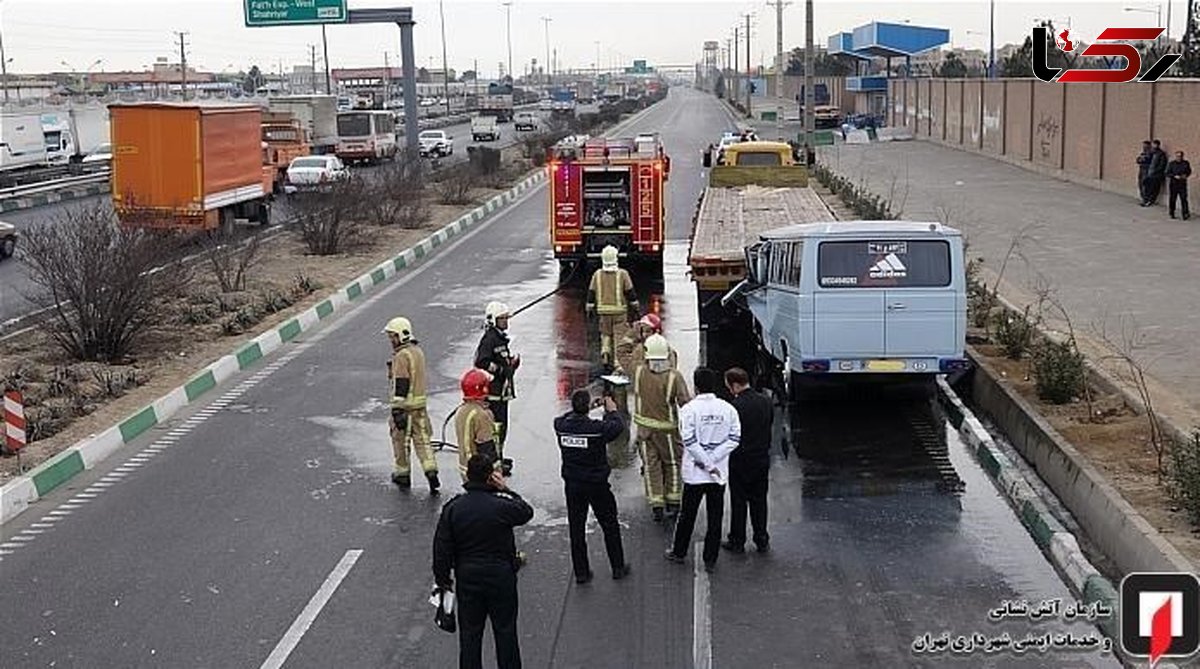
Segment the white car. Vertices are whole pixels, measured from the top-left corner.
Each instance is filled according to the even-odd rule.
[[[422,132],[418,135],[419,147],[419,152],[422,157],[433,156],[447,156],[453,154],[453,138],[443,130],[427,130]]]
[[[331,155],[321,155],[319,156],[304,156],[293,159],[287,170],[287,182],[284,187],[285,193],[293,193],[304,190],[318,190],[332,187],[336,182],[343,181],[349,178],[349,171],[338,157]]]
[[[514,129],[517,131],[533,131],[537,129],[540,124],[540,119],[536,114],[529,112],[519,112],[514,117]]]
[[[105,164],[111,163],[112,157],[112,147],[110,143],[106,143],[100,145],[93,151],[87,155],[82,159],[81,164],[99,167]]]
[[[538,105],[538,109],[542,111],[553,111],[553,101],[548,98],[539,101]]]
[[[17,241],[17,233],[14,225],[0,221],[0,259],[10,257],[14,254]]]

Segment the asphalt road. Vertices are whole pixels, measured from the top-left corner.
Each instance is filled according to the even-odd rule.
[[[7,603],[0,638],[5,667],[269,667],[273,650],[291,648],[286,667],[454,667],[457,639],[432,626],[430,544],[440,503],[420,486],[405,494],[391,486],[383,364],[389,355],[379,328],[395,314],[409,315],[430,359],[431,411],[436,427],[457,403],[456,378],[470,365],[486,301],[497,298],[519,306],[554,289],[558,271],[544,239],[545,191],[542,187],[328,326],[289,343],[274,359],[214,400],[157,429],[37,504],[0,533],[0,601]],[[571,580],[561,482],[549,424],[575,386],[586,382],[598,359],[582,317],[582,295],[574,288],[544,301],[513,319],[513,349],[523,355],[508,453],[517,461],[512,483],[536,508],[535,518],[517,537],[532,559],[520,575],[522,648],[526,667],[699,667],[932,666],[939,663],[911,652],[916,636],[1059,630],[1061,623],[988,623],[987,612],[1005,599],[1068,597],[1066,588],[938,413],[925,403],[839,406],[798,418],[800,456],[775,457],[771,498],[773,553],[722,558],[714,576],[687,566],[663,561],[668,532],[649,520],[635,463],[613,472],[633,578],[617,583],[605,577],[600,537],[589,532],[596,581],[580,588]],[[666,329],[688,371],[696,364],[698,341],[694,294],[684,268],[689,220],[702,180],[699,151],[731,123],[716,102],[691,90],[676,90],[629,129],[661,131],[673,160],[665,293],[646,298],[661,301]],[[982,667],[1111,666],[1102,656],[1077,654],[959,658],[957,665]],[[931,451],[943,451],[967,486],[961,495],[939,491]],[[453,453],[438,455],[448,495],[457,490]]]
[[[0,261],[0,324],[28,313],[36,309],[29,299],[36,292],[36,286],[29,280],[25,266],[16,258]],[[2,220],[15,225],[19,230],[42,224],[53,224],[72,209],[89,206],[109,200],[108,196],[104,195],[48,205],[6,214]],[[503,148],[517,144],[524,133],[517,133],[511,123],[501,124],[501,139],[496,141],[475,142],[471,136],[469,123],[463,123],[444,128],[454,140],[456,152],[440,161],[443,165],[455,165],[468,160],[466,146],[488,146],[494,148]],[[278,202],[272,213],[273,220],[283,220],[288,216],[286,198]],[[368,171],[374,169],[368,166],[356,166],[351,169]],[[535,112],[542,116],[549,116],[544,112]]]

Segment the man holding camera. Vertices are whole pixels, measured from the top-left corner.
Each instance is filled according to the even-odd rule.
[[[611,395],[593,403],[588,389],[577,389],[571,396],[572,411],[554,420],[554,427],[562,461],[561,473],[564,480],[573,568],[576,581],[580,585],[591,581],[593,575],[589,565],[585,533],[589,508],[593,511],[602,530],[613,577],[618,581],[629,574],[630,566],[625,561],[620,533],[616,501],[608,481],[611,471],[607,454],[607,444],[617,439],[625,430],[625,424]],[[605,412],[602,420],[589,417],[590,409],[603,405]]]
[[[490,453],[476,453],[468,459],[465,492],[453,498],[443,506],[434,539],[433,568],[435,583],[439,589],[456,591],[460,654],[459,669],[482,669],[482,641],[486,622],[491,619],[498,669],[520,669],[521,661],[517,628],[518,606],[517,572],[520,566],[512,528],[528,523],[533,517],[533,508],[506,485],[499,463]]]

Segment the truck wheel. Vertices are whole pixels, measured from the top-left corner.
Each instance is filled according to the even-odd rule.
[[[15,252],[16,240],[10,237],[3,240],[0,244],[0,258],[12,257]]]

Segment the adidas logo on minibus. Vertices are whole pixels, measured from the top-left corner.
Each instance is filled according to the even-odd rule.
[[[890,253],[873,265],[869,271],[869,277],[875,279],[898,278],[905,278],[907,275],[907,268],[894,253]]]

